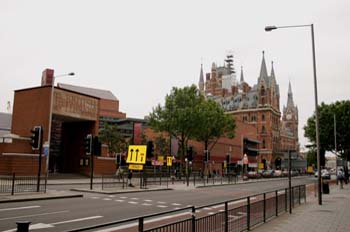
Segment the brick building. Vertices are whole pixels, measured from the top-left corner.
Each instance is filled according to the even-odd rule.
[[[234,116],[238,128],[245,128],[242,130],[238,129],[236,133],[236,138],[243,138],[247,134],[254,136],[258,143],[258,151],[253,151],[254,149],[247,150],[247,154],[250,160],[256,159],[258,163],[262,163],[266,169],[267,166],[281,168],[281,161],[284,157],[284,153],[288,150],[299,150],[298,135],[298,109],[294,105],[290,82],[289,85],[287,107],[284,107],[282,116],[280,109],[280,93],[272,63],[270,75],[268,74],[264,55],[263,51],[262,61],[256,85],[250,86],[244,79],[243,68],[241,68],[240,78],[239,82],[236,77],[236,73],[233,67],[233,55],[226,56],[225,65],[221,67],[217,67],[215,63],[212,63],[211,72],[206,74],[204,81],[203,67],[201,66],[199,82],[199,91],[208,98],[212,98],[224,108],[225,112]],[[245,130],[249,124],[253,129],[250,131]],[[244,148],[245,144],[242,139],[241,146]],[[242,150],[239,156],[242,156],[244,151]]]

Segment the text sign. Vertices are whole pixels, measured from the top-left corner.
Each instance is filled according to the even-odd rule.
[[[129,164],[129,170],[143,170],[143,165],[139,164]]]
[[[167,156],[167,166],[172,166],[172,156]]]
[[[146,162],[146,154],[147,146],[145,145],[130,145],[128,149],[127,163],[140,164],[145,164]]]

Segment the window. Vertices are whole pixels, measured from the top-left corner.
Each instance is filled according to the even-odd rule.
[[[262,117],[262,121],[265,121],[265,115],[263,113]]]
[[[243,122],[247,122],[248,121],[248,117],[247,116],[243,116]]]
[[[254,114],[252,117],[251,115],[251,120],[252,122],[256,122],[256,116]]]
[[[264,138],[262,141],[262,148],[265,149],[266,147],[266,143]]]
[[[265,126],[262,126],[262,134],[266,134],[266,131]]]

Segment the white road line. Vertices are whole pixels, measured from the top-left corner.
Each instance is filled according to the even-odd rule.
[[[90,197],[93,199],[99,199],[101,197],[92,196],[94,197]]]
[[[158,204],[166,204],[166,202],[161,201],[157,201]]]
[[[176,206],[180,206],[182,204],[178,203],[173,203],[170,205]]]
[[[141,205],[147,206],[151,206],[153,204],[149,203],[144,203]]]
[[[102,230],[98,230],[94,232],[112,232],[128,228],[133,227],[138,225],[138,222],[134,222],[136,223],[131,223],[126,225],[118,226],[115,227]],[[176,217],[187,215],[189,215],[192,213],[188,212],[183,212],[185,213],[181,213],[169,216],[165,216],[160,218],[150,219],[152,220],[146,220],[144,224],[150,223],[167,219],[171,218]]]
[[[118,202],[124,202],[125,200],[116,199],[115,201]]]
[[[131,200],[139,200],[139,198],[131,198]]]
[[[152,202],[154,200],[149,200],[147,199],[143,201],[149,202]]]
[[[207,207],[203,208],[203,210],[210,210],[214,209],[210,207]]]
[[[213,212],[208,212],[208,215],[212,215],[216,213]]]
[[[58,222],[54,223],[50,223],[53,225],[65,224],[66,223],[77,222],[82,221],[96,219],[104,217],[102,216],[90,216],[92,217],[80,218],[71,220]]]
[[[103,198],[103,200],[108,201],[113,199],[107,198]]]
[[[26,215],[14,217],[5,218],[1,218],[0,221],[5,220],[20,218],[27,217],[29,217],[40,216],[53,214],[66,213],[70,211],[66,210],[64,211],[59,211],[47,213],[38,214]]]
[[[9,208],[6,208],[0,209],[0,212],[3,211],[19,210],[24,209],[29,209],[38,208],[41,206],[26,206],[24,207]]]
[[[157,207],[161,208],[165,208],[169,206],[163,205],[157,205]]]
[[[134,204],[138,204],[138,202],[130,201],[127,203]]]
[[[125,199],[129,197],[121,196],[120,198]]]
[[[115,195],[110,195],[107,197],[113,198],[114,196]]]

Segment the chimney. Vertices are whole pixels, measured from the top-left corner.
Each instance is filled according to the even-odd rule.
[[[42,86],[48,86],[46,85],[52,86],[53,83],[54,71],[53,69],[45,69],[42,73],[41,87]]]

